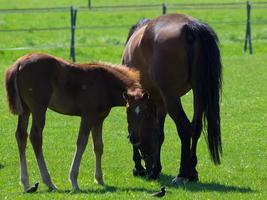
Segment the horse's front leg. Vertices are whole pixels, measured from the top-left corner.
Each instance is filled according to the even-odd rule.
[[[181,100],[176,98],[166,96],[166,103],[169,115],[173,120],[175,122],[179,137],[180,137],[181,141],[181,155],[180,168],[179,173],[177,177],[172,180],[173,184],[181,184],[188,182],[190,178],[191,172],[191,148],[190,150],[191,144],[191,125],[182,107]]]
[[[142,158],[139,151],[138,147],[133,145],[133,160],[135,164],[134,168],[133,169],[133,175],[136,176],[145,176],[146,174],[146,172],[144,168],[141,163],[141,160]]]
[[[157,115],[159,130],[159,144],[158,151],[155,155],[155,160],[153,168],[152,173],[148,175],[148,178],[151,179],[156,179],[158,178],[160,173],[162,169],[161,160],[160,153],[161,155],[161,148],[164,141],[165,136],[164,131],[164,126],[166,115],[166,113],[163,107],[164,106],[157,108]]]
[[[70,182],[71,180],[72,187],[74,191],[78,191],[79,189],[78,182],[77,184],[77,179],[79,171],[80,161],[81,163],[82,156],[86,148],[88,141],[89,134],[92,127],[92,125],[90,122],[89,117],[85,116],[83,116],[81,117],[81,121],[80,128],[78,138],[76,144],[76,150],[72,163],[69,176]]]

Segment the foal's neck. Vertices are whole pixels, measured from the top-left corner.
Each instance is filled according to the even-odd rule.
[[[132,90],[133,91],[141,88],[139,81],[139,76],[138,72],[125,67],[116,67],[112,68],[111,72],[113,76],[111,77],[110,78],[107,84],[107,87],[109,87],[109,91],[111,91],[112,106],[124,106],[127,104],[126,103],[123,97],[123,92],[128,92],[126,91]]]

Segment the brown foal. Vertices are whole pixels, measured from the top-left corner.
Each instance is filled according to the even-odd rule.
[[[109,64],[99,63],[78,64],[70,63],[62,59],[46,54],[34,53],[25,55],[17,60],[14,65],[9,68],[6,73],[6,88],[9,106],[11,112],[18,115],[18,120],[16,133],[16,137],[19,150],[20,162],[20,174],[22,183],[25,191],[30,191],[34,188],[30,187],[27,167],[25,150],[28,136],[27,131],[29,116],[32,115],[32,124],[30,134],[30,140],[32,144],[43,182],[47,185],[50,190],[55,190],[56,188],[51,179],[44,159],[42,148],[42,134],[45,123],[46,112],[48,108],[56,112],[67,115],[80,116],[81,118],[80,128],[76,146],[76,150],[71,167],[69,177],[74,191],[79,189],[77,180],[81,159],[87,144],[90,131],[92,130],[93,144],[96,162],[95,171],[95,179],[98,184],[104,184],[101,166],[101,157],[103,153],[102,126],[104,120],[113,106],[125,106],[125,101],[122,94],[126,92],[132,95],[142,95],[142,91],[139,82],[139,73],[136,71],[123,66],[114,66]]]

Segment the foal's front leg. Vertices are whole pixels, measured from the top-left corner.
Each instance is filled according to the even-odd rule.
[[[101,122],[92,128],[93,145],[93,149],[95,154],[95,181],[97,184],[104,185],[102,169],[101,162],[101,160],[103,152],[103,148],[102,131],[103,121],[101,121]]]
[[[77,178],[78,176],[80,163],[87,144],[90,131],[92,127],[92,124],[90,124],[90,121],[88,117],[86,117],[82,116],[81,121],[79,133],[78,138],[76,144],[76,150],[72,163],[69,176],[70,182],[71,180],[72,187],[74,191],[78,191],[79,189],[78,183],[77,182]]]

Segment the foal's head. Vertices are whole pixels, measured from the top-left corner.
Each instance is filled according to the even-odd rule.
[[[141,93],[137,95],[129,93],[124,93],[124,97],[127,103],[126,105],[128,126],[129,138],[130,141],[133,145],[138,147],[145,162],[146,168],[149,174],[153,168],[155,163],[155,159],[157,156],[157,150],[159,146],[160,136],[159,127],[157,118],[156,113],[156,108],[153,102],[149,97],[149,93]]]

